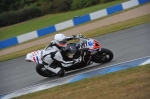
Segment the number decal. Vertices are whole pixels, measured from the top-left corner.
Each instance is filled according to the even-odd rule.
[[[94,44],[94,42],[90,41],[88,41],[88,45],[91,46],[95,45]]]

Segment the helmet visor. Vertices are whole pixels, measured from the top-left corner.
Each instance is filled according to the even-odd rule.
[[[66,47],[67,45],[67,40],[65,39],[61,41],[58,41],[58,45],[62,47]]]

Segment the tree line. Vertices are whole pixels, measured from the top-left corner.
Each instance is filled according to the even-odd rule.
[[[94,5],[102,3],[110,2],[116,0],[0,0],[0,27],[2,27],[14,24],[28,20],[45,15],[46,14],[50,14],[54,13],[65,12],[80,9],[88,7]]]

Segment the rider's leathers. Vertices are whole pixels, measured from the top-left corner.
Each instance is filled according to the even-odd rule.
[[[72,65],[73,65],[73,61],[64,61],[60,51],[56,46],[51,46],[53,47],[49,47],[43,50],[43,63],[45,68],[57,74],[61,69],[60,67],[52,67],[51,64],[55,61],[56,61],[60,62],[63,67],[68,67]]]
[[[61,54],[61,49],[52,41],[50,45],[46,47],[43,51],[43,63],[45,68],[57,74],[61,69],[60,67],[54,67],[50,65],[55,61],[56,61],[60,62],[63,67],[68,67],[74,64],[74,61],[67,61],[63,60],[63,58]],[[73,38],[72,37],[68,37],[67,40],[72,40]]]

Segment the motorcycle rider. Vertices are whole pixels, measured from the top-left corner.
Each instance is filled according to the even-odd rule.
[[[56,62],[60,62],[63,67],[68,67],[80,62],[81,62],[81,61],[80,57],[79,59],[74,59],[71,61],[67,61],[63,60],[63,58],[61,54],[61,52],[67,45],[67,41],[69,40],[76,39],[76,36],[68,37],[67,37],[63,34],[56,34],[54,37],[53,41],[51,41],[51,42],[43,51],[43,62],[44,66],[46,69],[51,71],[60,76],[63,76],[64,75],[64,71],[61,67],[54,65],[53,66],[54,62],[58,61]]]

